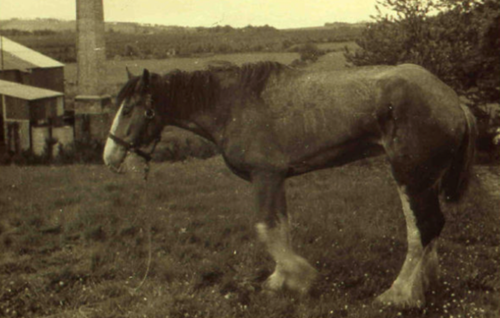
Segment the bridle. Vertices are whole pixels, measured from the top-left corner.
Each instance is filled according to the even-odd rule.
[[[150,152],[148,153],[140,149],[132,142],[128,142],[116,136],[110,132],[108,136],[112,140],[119,145],[125,148],[127,152],[136,154],[143,158],[148,162],[152,160],[152,155],[158,143],[161,139],[161,135],[154,139],[152,147]],[[150,94],[146,101],[146,109],[144,114],[145,118],[149,121],[153,119],[156,115],[155,111],[151,108],[152,98]]]
[[[151,161],[152,157],[152,155],[156,147],[156,146],[161,139],[161,137],[158,137],[154,139],[153,143],[153,147],[152,147],[150,152],[148,153],[138,148],[134,143],[130,143],[116,136],[111,133],[109,133],[108,137],[114,141],[116,143],[121,146],[125,148],[127,152],[134,153],[145,159],[147,162]]]

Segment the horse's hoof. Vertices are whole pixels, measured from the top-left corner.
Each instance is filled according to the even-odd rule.
[[[264,282],[263,289],[274,293],[282,289],[285,283],[285,279],[286,279],[285,275],[279,272],[280,271],[275,271],[272,275],[268,277],[266,281]]]
[[[399,308],[409,309],[414,308],[421,308],[425,305],[425,301],[424,297],[413,297],[410,293],[406,293],[399,291],[397,291],[392,288],[389,289],[382,294],[377,297],[374,302],[376,305],[383,306],[389,306]]]
[[[295,292],[301,295],[307,295],[317,276],[317,271],[304,259],[296,255],[294,258],[278,265],[275,271],[265,282],[263,288],[266,290],[276,292],[285,289],[292,292]]]
[[[266,298],[275,297],[280,294],[280,292],[275,290],[272,290],[267,288],[263,288],[260,294],[266,297]]]
[[[315,281],[318,274],[316,270],[303,258],[299,258],[297,262],[298,267],[295,272],[288,276],[285,282],[286,288],[302,295],[306,295],[310,292],[311,287]]]

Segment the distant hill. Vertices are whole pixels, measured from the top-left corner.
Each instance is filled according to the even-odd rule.
[[[65,32],[72,32],[76,31],[76,20],[42,19],[18,19],[14,18],[7,20],[0,20],[0,30],[18,30],[28,32],[42,31]],[[158,31],[177,31],[188,28],[173,26],[157,25],[126,22],[106,22],[105,25],[106,31],[113,31],[123,33],[148,33]]]
[[[26,32],[46,31],[61,32],[72,32],[76,31],[76,20],[71,20],[45,19],[40,18],[36,19],[20,19],[14,18],[9,20],[0,20],[0,30],[18,30]],[[106,31],[115,32],[135,34],[139,33],[176,32],[182,31],[187,32],[194,31],[199,28],[182,27],[178,26],[170,26],[154,24],[144,24],[129,22],[105,22],[105,27]],[[352,23],[334,22],[332,23],[327,23],[323,26],[302,28],[297,28],[283,29],[283,31],[310,30],[335,29],[345,27],[350,27],[359,28],[364,27],[367,23]]]
[[[261,52],[296,52],[304,45],[310,43],[320,46],[322,51],[327,52],[342,50],[345,43],[352,42],[356,40],[362,32],[361,28],[347,24],[335,24],[310,28],[284,29],[277,29],[268,25],[260,26],[248,26],[241,28],[234,28],[230,26],[196,27],[184,27],[118,22],[106,22],[106,58],[111,59],[162,59],[177,56],[198,56],[218,54]],[[76,21],[64,21],[52,19],[36,19],[30,20],[12,19],[0,21],[0,34],[12,40],[59,61],[67,63],[76,61]]]
[[[28,20],[22,19],[14,19],[16,18],[8,20],[0,20],[0,30],[10,30],[12,29],[30,32],[42,30],[47,30],[59,32],[67,31],[71,31],[76,29],[75,22],[71,21],[52,19],[32,19]]]
[[[295,28],[283,29],[283,31],[289,31],[308,30],[310,31],[315,30],[334,30],[343,28],[360,29],[366,27],[367,23],[367,22],[350,23],[340,22],[335,22],[331,23],[326,23],[322,26]]]
[[[369,23],[367,22],[348,23],[344,22],[335,22],[331,23],[325,23],[325,25],[324,26],[328,28],[338,28],[345,27],[364,28]]]

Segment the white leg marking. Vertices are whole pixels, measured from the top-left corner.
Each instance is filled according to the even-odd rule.
[[[274,272],[268,279],[266,283],[266,287],[271,290],[278,290],[285,287],[303,294],[307,293],[311,286],[317,274],[315,269],[303,258],[295,254],[291,246],[288,222],[284,221],[279,223],[275,228],[269,229],[265,224],[261,223],[256,225],[258,235],[261,241],[265,243],[271,255],[276,262],[276,267]]]
[[[377,301],[388,304],[404,307],[420,307],[424,305],[425,299],[425,291],[433,279],[437,278],[437,268],[438,262],[435,242],[431,242],[427,247],[422,247],[420,232],[417,226],[416,219],[410,205],[409,199],[404,188],[398,188],[406,221],[408,248],[407,255],[401,270],[397,278],[392,285],[391,288],[378,297]]]
[[[400,281],[406,289],[412,287],[408,283],[413,274],[413,270],[422,256],[423,246],[422,248],[420,232],[416,223],[416,218],[410,206],[409,198],[405,192],[404,189],[398,188],[399,195],[402,202],[403,210],[406,222],[407,236],[408,250],[404,264],[400,273],[394,284],[396,284]]]

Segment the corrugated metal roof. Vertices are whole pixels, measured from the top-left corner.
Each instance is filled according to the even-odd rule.
[[[42,68],[61,67],[65,65],[38,52],[31,49],[0,35],[0,55],[3,54],[0,58],[3,58],[4,69],[6,70],[19,69],[24,70],[32,68]],[[2,65],[0,65],[0,70],[2,69]]]
[[[35,100],[53,97],[63,96],[63,93],[46,89],[39,88],[8,81],[0,80],[0,95],[5,95],[22,99],[29,100]]]

